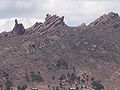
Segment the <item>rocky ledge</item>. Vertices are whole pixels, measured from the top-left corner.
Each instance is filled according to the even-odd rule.
[[[65,25],[64,20],[64,16],[60,17],[56,15],[53,15],[53,16],[49,14],[47,14],[44,22],[43,23],[39,22],[40,23],[37,22],[31,27],[27,29],[27,34],[40,34],[38,35],[42,34],[47,31],[54,29],[59,26],[62,25],[60,26],[64,26]]]

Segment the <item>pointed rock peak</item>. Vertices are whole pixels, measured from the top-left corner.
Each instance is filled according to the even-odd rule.
[[[45,25],[52,24],[52,23],[56,25],[56,26],[60,24],[64,25],[64,16],[60,17],[56,15],[53,15],[47,14],[44,22]]]
[[[46,21],[50,19],[51,17],[51,15],[49,14],[47,14],[45,20]]]
[[[86,30],[87,28],[86,24],[84,23],[83,23],[75,28],[79,29],[77,30],[80,31],[78,30],[82,31],[80,30]]]
[[[104,15],[100,17],[96,20],[88,25],[88,26],[92,27],[101,26],[105,26],[111,24],[115,24],[113,23],[117,22],[115,23],[120,22],[120,18],[118,14],[118,13],[111,12],[107,14],[104,14]]]
[[[62,18],[60,19],[64,20],[64,16],[60,17],[56,15],[53,15],[47,14],[45,20],[45,21],[49,20],[49,19],[54,17],[55,19],[58,18]]]
[[[15,21],[15,25],[12,32],[17,35],[23,35],[25,33],[25,29],[22,23],[18,24],[18,22],[16,18]]]
[[[119,20],[120,18],[118,14],[119,13],[110,12],[107,14],[105,14],[99,18],[97,19],[102,20],[106,20],[104,19],[109,20]]]
[[[18,25],[18,22],[16,18],[15,21],[15,25]]]
[[[44,24],[40,22],[36,22],[33,26],[33,28],[39,27],[37,26]]]
[[[79,26],[84,27],[86,27],[86,25],[87,24],[83,23]]]
[[[119,15],[117,14],[119,13],[110,12],[109,14],[108,12],[108,17],[112,18],[112,19],[116,20],[120,19]]]
[[[82,28],[83,29],[87,28],[86,24],[84,23],[82,23],[82,24],[78,26],[78,28]]]

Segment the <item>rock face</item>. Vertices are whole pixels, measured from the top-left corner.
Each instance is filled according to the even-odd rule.
[[[25,33],[25,29],[22,23],[18,24],[17,18],[15,21],[15,25],[13,29],[13,33],[17,34],[18,35],[23,35]]]
[[[109,13],[108,14],[108,15],[105,14],[90,24],[88,25],[91,27],[101,27],[109,25],[110,26],[111,24],[111,26],[119,22],[120,22],[120,18],[118,14],[116,13],[111,12]]]
[[[86,30],[87,28],[86,24],[84,23],[81,24],[81,25],[77,27],[79,29]]]
[[[18,86],[21,83],[26,83],[29,88],[35,87],[33,85],[37,86],[46,87],[49,85],[54,85],[58,86],[60,79],[67,78],[68,79],[62,80],[65,86],[69,83],[64,82],[65,80],[66,82],[71,75],[74,80],[74,76],[82,76],[77,78],[81,80],[79,83],[85,82],[85,85],[87,85],[87,89],[91,84],[91,77],[95,77],[96,80],[101,80],[102,84],[106,90],[120,90],[120,62],[120,24],[119,15],[115,13],[111,12],[102,16],[87,26],[87,25],[83,24],[78,27],[71,27],[67,26],[64,22],[64,17],[60,17],[56,15],[51,15],[47,14],[44,22],[36,22],[34,25],[25,30],[22,24],[18,24],[17,20],[15,20],[15,26],[12,32],[4,32],[0,34],[0,86],[4,85],[8,79],[12,81],[14,86]],[[74,83],[78,83],[76,80]],[[95,84],[100,82],[94,82]],[[82,75],[83,71],[85,73]],[[89,73],[90,77],[87,75]]]
[[[41,35],[49,31],[50,30],[54,29],[59,26],[64,26],[65,25],[64,20],[64,16],[60,17],[56,15],[50,16],[52,15],[47,14],[45,19],[44,23],[40,23],[36,22],[35,25],[34,25],[26,31],[28,31],[28,34],[40,34],[38,35],[42,34]]]

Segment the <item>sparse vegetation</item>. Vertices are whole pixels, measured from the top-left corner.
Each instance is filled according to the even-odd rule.
[[[61,81],[65,79],[65,75],[63,73],[59,78],[60,82]]]
[[[57,69],[64,68],[64,69],[68,69],[68,63],[63,59],[61,59],[57,61],[56,65]]]
[[[43,80],[42,75],[41,77],[40,73],[35,73],[34,71],[29,73],[31,73],[31,81],[34,82],[42,82]]]
[[[12,90],[13,86],[13,84],[11,80],[7,80],[6,83],[6,90]]]
[[[104,86],[99,82],[101,81],[93,81],[92,84],[93,87],[92,88],[96,90],[103,90],[104,88]]]
[[[27,89],[27,85],[25,84],[22,84],[18,85],[17,89],[20,90],[26,90]]]
[[[114,90],[114,86],[119,90],[119,83],[115,83],[120,81],[118,77],[119,77],[120,57],[120,34],[118,24],[120,23],[119,19],[115,20],[108,15],[106,15],[96,21],[87,26],[81,27],[82,26],[76,27],[70,27],[64,24],[63,18],[56,15],[48,15],[47,20],[42,23],[37,23],[28,29],[24,29],[23,25],[16,22],[14,29],[10,32],[6,32],[0,33],[0,89],[3,90],[6,88],[8,90],[13,86],[17,86],[20,82],[26,82],[30,85],[38,84],[41,85],[50,85],[50,90],[69,90],[67,89],[74,90],[83,90],[87,88],[92,88],[95,90],[101,90],[107,87],[104,85],[109,85],[112,90]],[[103,84],[97,81],[95,77],[102,78]],[[12,81],[7,80],[12,77]],[[115,78],[115,81],[109,81]],[[91,73],[94,77],[91,77]],[[19,89],[20,87],[22,85],[19,85]],[[115,73],[115,76],[112,74]]]

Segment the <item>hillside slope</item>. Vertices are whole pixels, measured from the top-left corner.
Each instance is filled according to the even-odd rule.
[[[6,80],[10,80],[12,81],[14,86],[18,87],[16,86],[22,83],[27,83],[28,87],[30,86],[32,87],[36,86],[36,87],[40,86],[49,85],[57,85],[59,84],[58,80],[59,78],[62,74],[66,75],[69,73],[75,72],[78,76],[82,74],[82,73],[86,73],[90,75],[91,77],[93,76],[97,79],[95,80],[100,80],[104,86],[105,90],[120,90],[120,18],[118,14],[112,12],[110,13],[102,16],[87,26],[86,25],[82,25],[78,27],[70,27],[66,25],[64,21],[64,17],[60,17],[55,15],[51,16],[52,15],[47,14],[44,22],[37,22],[31,27],[25,30],[23,25],[16,22],[14,29],[10,32],[4,32],[0,34],[0,84],[4,86],[6,82]],[[33,82],[36,81],[31,78],[34,74],[41,77],[42,78],[36,78],[41,81],[39,82]],[[54,78],[56,80],[53,80],[53,76]]]

